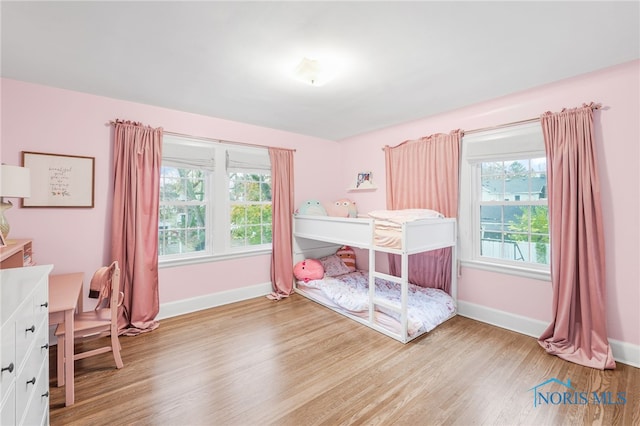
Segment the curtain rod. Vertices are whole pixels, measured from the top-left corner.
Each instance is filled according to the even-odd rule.
[[[223,143],[251,147],[266,148],[270,148],[270,146],[255,144],[239,142],[216,139],[211,138],[180,133],[168,131],[163,130],[163,134],[167,134],[173,136],[183,137],[211,142],[218,143]],[[272,147],[279,149],[289,151],[296,152],[296,149],[276,147]],[[110,121],[109,124],[115,126],[119,121]]]
[[[478,133],[486,131],[495,130],[508,127],[540,121],[540,117],[535,117],[537,118],[533,118],[522,120],[492,126],[464,131],[464,135],[469,134]]]
[[[468,131],[464,131],[464,134],[476,133],[508,127],[540,121],[541,117],[537,117],[535,118],[531,118],[523,120],[506,123],[494,126],[486,127],[485,128],[473,129]],[[593,110],[598,110],[602,108],[601,104],[593,102],[589,104],[583,104],[582,108],[583,107],[589,107]],[[564,107],[562,111],[567,110]]]
[[[508,127],[540,121],[541,117],[537,117],[502,124],[481,128],[463,131],[463,136],[469,134],[478,133],[486,131],[495,130]],[[592,110],[597,110],[602,109],[602,105],[598,103],[592,103],[590,104],[583,104],[583,107],[591,107]],[[382,148],[383,152],[388,145]],[[561,110],[565,111],[566,109]]]

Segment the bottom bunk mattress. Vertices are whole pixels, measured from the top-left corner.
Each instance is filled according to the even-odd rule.
[[[297,281],[297,287],[307,295],[330,308],[362,318],[367,320],[369,313],[369,276],[368,271],[357,271],[334,277],[325,276],[322,280]],[[408,320],[408,336],[412,337],[430,331],[438,325],[450,318],[456,313],[456,304],[452,297],[442,290],[422,287],[409,283],[408,288],[407,316]],[[375,282],[375,289],[376,297],[385,299],[387,303],[400,308],[400,294],[401,284],[376,277]],[[394,333],[401,333],[400,313],[380,306],[376,306],[374,322]]]

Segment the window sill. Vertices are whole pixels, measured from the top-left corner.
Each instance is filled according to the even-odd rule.
[[[213,255],[200,255],[187,257],[167,259],[159,259],[158,264],[159,269],[183,266],[206,263],[211,263],[220,261],[224,261],[241,258],[268,255],[272,254],[272,248],[262,249],[249,251],[235,252]]]
[[[499,264],[468,260],[460,261],[460,266],[490,271],[492,272],[506,274],[544,281],[551,282],[550,271],[535,270],[535,269]]]

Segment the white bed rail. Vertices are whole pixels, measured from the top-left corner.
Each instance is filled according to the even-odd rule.
[[[294,215],[293,232],[294,236],[309,239],[330,242],[338,244],[361,248],[371,248],[373,239],[373,229],[374,223],[373,219],[361,218],[343,218],[324,216]]]

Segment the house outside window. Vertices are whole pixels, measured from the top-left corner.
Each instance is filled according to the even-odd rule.
[[[271,251],[271,183],[269,154],[266,148],[249,147],[209,140],[192,139],[165,134],[163,141],[163,156],[161,172],[159,228],[159,264],[163,266],[203,262],[266,253]]]
[[[546,161],[542,132],[539,122],[465,136],[462,142],[460,224],[460,258],[462,263],[468,266],[549,280],[550,247],[548,216]]]

